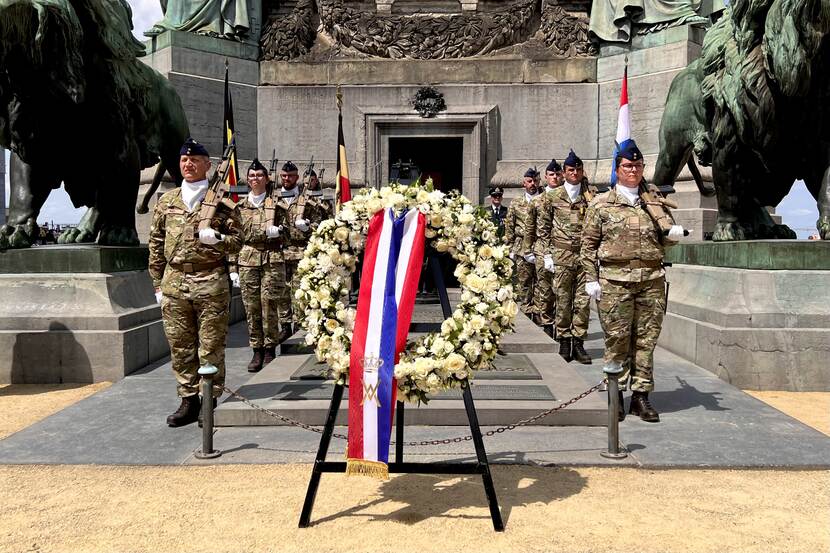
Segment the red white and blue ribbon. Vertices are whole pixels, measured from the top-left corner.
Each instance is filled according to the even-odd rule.
[[[360,474],[387,477],[389,446],[396,395],[394,368],[405,345],[413,310],[423,260],[424,248],[425,216],[415,208],[398,217],[390,209],[377,212],[370,221],[367,239],[350,354],[349,399],[349,440],[347,456],[347,474]]]

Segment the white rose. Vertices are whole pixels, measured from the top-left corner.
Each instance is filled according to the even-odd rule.
[[[467,362],[464,357],[457,353],[452,353],[443,361],[444,368],[453,373],[466,367]]]

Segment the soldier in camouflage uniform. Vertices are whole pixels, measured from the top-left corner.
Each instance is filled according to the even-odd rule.
[[[643,156],[632,139],[621,143],[616,162],[617,187],[594,198],[588,209],[583,229],[581,257],[586,279],[585,289],[587,294],[597,300],[600,319],[605,335],[605,363],[607,368],[620,369],[620,421],[624,416],[622,393],[629,385],[633,393],[629,412],[648,422],[658,422],[660,417],[649,401],[648,395],[653,389],[653,353],[661,329],[666,302],[665,273],[663,266],[664,248],[683,235],[683,228],[674,224],[666,237],[644,208],[639,188],[643,180]]]
[[[536,279],[535,258],[532,253],[526,253],[523,248],[523,244],[532,200],[537,194],[537,188],[538,170],[531,168],[525,172],[523,179],[524,194],[520,197],[513,200],[510,205],[505,226],[505,242],[510,249],[510,258],[514,260],[516,269],[516,295],[522,311],[531,318],[533,317],[533,294]]]
[[[311,170],[309,174],[307,189],[307,209],[313,209],[319,212],[322,220],[328,219],[334,217],[334,209],[333,200],[325,197],[321,188],[321,184],[315,171]]]
[[[293,334],[293,324],[296,318],[293,313],[292,306],[293,291],[292,286],[298,263],[302,258],[312,232],[323,218],[319,207],[308,203],[307,194],[301,194],[297,185],[299,177],[296,165],[289,161],[283,165],[280,174],[282,186],[276,208],[276,219],[284,229],[281,233],[282,247],[272,262],[276,272],[276,293],[278,301],[280,328],[279,342],[281,343]]]
[[[236,259],[239,273],[238,279],[245,308],[249,335],[249,343],[254,352],[247,368],[249,372],[257,372],[274,359],[279,341],[279,308],[277,298],[278,282],[272,261],[276,258],[281,246],[279,240],[280,228],[274,225],[275,208],[273,198],[268,196],[268,169],[256,158],[247,170],[247,179],[250,189],[248,196],[239,205],[245,236],[244,244]]]
[[[149,238],[149,270],[162,311],[164,330],[170,345],[172,366],[177,380],[181,404],[177,411],[167,418],[167,424],[175,427],[197,421],[200,408],[198,393],[200,378],[197,372],[201,365],[213,365],[220,370],[214,377],[213,402],[221,395],[225,376],[225,342],[228,326],[230,293],[228,274],[226,268],[227,256],[238,252],[242,244],[241,221],[239,210],[233,202],[224,199],[218,207],[209,228],[198,230],[200,205],[208,189],[207,171],[211,165],[207,150],[200,144],[188,138],[181,150],[180,168],[184,178],[181,188],[166,193],[159,200],[154,211]]]
[[[553,287],[556,296],[555,321],[557,338],[560,344],[559,353],[568,363],[573,359],[584,364],[590,364],[591,360],[583,345],[589,323],[589,308],[588,297],[584,290],[585,280],[579,257],[582,229],[588,203],[593,197],[593,193],[583,181],[583,163],[572,150],[564,162],[565,185],[554,190],[539,222],[539,229],[544,268],[555,273]]]
[[[554,158],[548,165],[545,171],[546,186],[542,192],[535,197],[531,204],[523,246],[525,254],[530,253],[535,257],[536,283],[533,300],[535,321],[549,336],[554,337],[554,321],[555,295],[553,288],[553,272],[545,267],[544,258],[546,247],[543,243],[539,224],[545,213],[551,209],[550,203],[553,191],[562,185],[562,168]]]

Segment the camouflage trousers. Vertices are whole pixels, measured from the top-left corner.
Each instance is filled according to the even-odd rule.
[[[587,334],[589,319],[589,297],[585,292],[585,274],[581,266],[573,267],[557,266],[554,281],[554,287],[556,295],[556,329],[558,337],[584,339]]]
[[[259,267],[239,267],[239,276],[242,299],[244,304],[249,335],[249,343],[252,348],[273,347],[278,344],[279,330],[279,305],[277,293],[278,287],[275,272],[269,264]]]
[[[229,316],[229,291],[224,294],[211,297],[201,297],[192,299],[163,296],[161,305],[164,331],[170,346],[172,366],[178,385],[177,392],[180,397],[192,396],[199,393],[200,377],[197,372],[200,366],[211,364],[219,369],[213,380],[213,397],[221,396],[225,378],[225,347]]]
[[[630,384],[631,391],[648,392],[654,389],[653,368],[653,354],[661,329],[664,315],[665,299],[665,277],[642,282],[631,282],[611,281],[601,278],[601,298],[598,305],[600,319],[605,336],[605,364],[622,364],[623,370],[619,377],[620,390],[625,390]]]
[[[554,274],[544,268],[544,261],[543,256],[536,256],[535,268],[537,277],[533,300],[533,312],[538,315],[540,325],[550,325],[554,324],[554,319],[556,296],[553,286],[554,280]]]
[[[522,312],[530,316],[534,312],[533,305],[534,290],[536,286],[536,268],[533,263],[529,263],[519,256],[515,258],[516,276],[516,298]]]
[[[286,260],[281,262],[272,262],[271,266],[274,273],[274,286],[275,296],[277,301],[278,315],[280,324],[291,324],[295,318],[292,307],[293,293],[293,282],[299,260]]]

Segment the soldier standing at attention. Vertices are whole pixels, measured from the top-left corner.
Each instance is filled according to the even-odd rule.
[[[496,236],[500,238],[504,236],[505,232],[505,222],[508,212],[508,208],[502,204],[503,194],[503,189],[500,187],[493,187],[489,189],[489,195],[491,202],[491,206],[488,210],[491,220],[496,227]]]
[[[528,219],[528,231],[525,235],[523,248],[526,253],[530,252],[535,257],[536,279],[537,284],[534,293],[534,312],[536,316],[536,322],[549,336],[554,337],[553,327],[554,323],[555,293],[553,289],[553,267],[545,266],[545,255],[548,251],[548,245],[543,236],[541,223],[544,218],[549,219],[552,206],[553,193],[562,183],[562,168],[556,160],[552,159],[546,168],[545,175],[546,185],[543,192],[538,195],[532,203]]]
[[[246,313],[250,345],[253,350],[253,356],[247,368],[249,372],[257,372],[274,359],[279,341],[279,314],[277,296],[276,258],[280,248],[279,238],[282,228],[274,225],[274,209],[265,209],[274,201],[268,195],[269,174],[266,168],[258,159],[254,159],[247,171],[247,181],[250,188],[249,194],[239,205],[245,235],[244,244],[237,257],[238,277]]]
[[[510,205],[505,226],[505,242],[510,249],[510,258],[514,260],[516,269],[516,296],[522,312],[532,318],[533,314],[533,297],[536,279],[535,258],[532,253],[525,253],[523,243],[527,228],[528,218],[532,200],[537,196],[537,187],[538,171],[534,168],[530,168],[524,173],[523,182],[524,192],[522,196],[513,200]]]
[[[659,422],[659,415],[649,402],[648,393],[654,389],[653,368],[653,354],[662,324],[666,302],[665,273],[663,266],[664,248],[683,236],[683,227],[674,224],[666,237],[644,208],[640,195],[644,167],[643,156],[632,139],[623,143],[616,159],[617,187],[596,197],[588,208],[583,228],[581,258],[586,280],[585,292],[597,301],[600,319],[605,335],[605,365],[623,370],[619,377],[620,390],[620,421],[625,417],[621,393],[629,386],[633,393],[629,412],[648,422]]]
[[[540,225],[540,232],[545,244],[544,266],[555,272],[553,287],[556,296],[555,305],[555,316],[556,334],[560,343],[559,354],[568,362],[574,359],[583,364],[591,364],[591,360],[583,345],[587,333],[589,318],[589,298],[585,291],[585,274],[580,262],[581,235],[587,207],[594,194],[583,180],[584,172],[582,160],[571,150],[564,163],[564,185],[556,189],[551,196],[550,207]]]
[[[300,193],[297,183],[299,176],[297,166],[288,160],[281,168],[280,177],[282,186],[276,207],[277,213],[276,217],[285,231],[281,232],[282,249],[272,261],[276,271],[276,293],[278,300],[279,320],[280,326],[279,343],[283,342],[293,334],[292,283],[299,262],[302,258],[312,232],[321,220],[320,210],[313,205],[308,205],[306,195]]]
[[[164,331],[170,345],[172,366],[176,377],[181,404],[176,412],[167,417],[167,424],[173,428],[197,421],[200,410],[198,391],[200,378],[197,372],[200,366],[211,364],[219,369],[213,380],[213,404],[221,394],[225,376],[225,343],[228,326],[230,291],[226,265],[228,256],[237,253],[242,245],[240,212],[233,202],[224,199],[218,207],[209,228],[198,230],[201,203],[208,189],[207,172],[211,165],[208,153],[204,146],[189,138],[180,150],[180,167],[184,180],[181,187],[163,194],[155,207],[149,237],[149,270],[162,311]]]
[[[319,212],[322,220],[328,219],[334,217],[334,208],[333,201],[324,197],[324,196],[318,176],[315,171],[311,170],[309,174],[308,182],[307,201],[307,209],[313,209]]]

